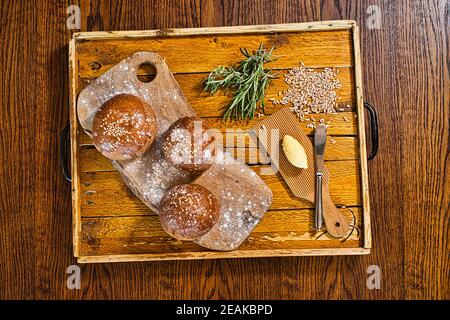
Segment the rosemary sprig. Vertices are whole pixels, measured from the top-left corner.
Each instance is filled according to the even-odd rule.
[[[223,115],[223,119],[243,120],[248,118],[252,119],[259,106],[264,114],[264,101],[266,90],[271,81],[276,75],[272,73],[272,69],[264,69],[264,63],[274,61],[271,57],[274,48],[272,47],[268,52],[261,43],[259,47],[252,55],[244,48],[239,49],[246,59],[241,61],[235,68],[221,66],[213,70],[205,81],[205,90],[214,94],[220,89],[235,89],[233,100]]]

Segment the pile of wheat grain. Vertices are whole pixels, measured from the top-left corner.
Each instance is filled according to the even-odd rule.
[[[288,89],[282,93],[282,98],[278,100],[272,98],[272,103],[286,105],[290,103],[290,109],[299,117],[301,121],[306,121],[311,118],[306,118],[309,114],[328,113],[336,113],[338,109],[337,104],[337,100],[338,96],[336,90],[341,88],[341,84],[337,78],[337,73],[335,69],[331,68],[325,68],[321,71],[316,71],[301,64],[301,66],[293,68],[286,73],[285,77],[285,81],[288,85]]]

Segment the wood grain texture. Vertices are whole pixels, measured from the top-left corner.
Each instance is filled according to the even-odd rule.
[[[312,118],[317,124],[322,117],[326,123],[330,122],[330,126],[327,132],[331,136],[355,136],[357,130],[355,112],[339,112],[335,114],[329,114],[311,115]],[[258,117],[251,120],[243,121],[239,121],[238,123],[234,123],[234,121],[224,121],[220,118],[214,117],[209,118],[204,118],[204,119],[209,127],[216,129],[223,133],[227,132],[231,136],[236,133],[236,137],[240,135],[242,131],[246,131],[252,127],[258,120]],[[79,133],[78,141],[80,145],[93,145],[92,139],[83,131]],[[308,121],[299,123],[306,134],[312,136],[314,132],[313,128],[308,127]],[[235,128],[232,132],[226,131]],[[198,114],[202,114],[201,110]]]
[[[27,30],[35,36],[35,28],[37,21],[32,17],[24,22],[21,17],[21,13],[32,9],[32,4],[23,2],[16,5],[6,2],[0,2],[0,37],[2,45],[0,47],[0,62],[3,67],[0,73],[0,99],[1,103],[0,114],[2,128],[0,135],[0,190],[1,194],[0,207],[0,259],[3,263],[0,268],[1,297],[13,297],[27,299],[32,299],[38,291],[37,284],[35,278],[24,276],[36,270],[34,243],[41,234],[37,233],[33,221],[35,217],[29,215],[36,209],[35,194],[28,192],[39,186],[40,182],[34,174],[33,166],[28,165],[34,161],[35,154],[27,152],[33,148],[34,140],[26,137],[36,136],[37,130],[33,124],[43,115],[34,113],[24,118],[20,116],[27,108],[35,103],[35,96],[29,93],[25,85],[18,85],[28,78],[27,73],[36,61],[30,60],[22,60],[24,55],[36,57],[37,53],[37,48],[34,43],[33,36],[26,37]],[[64,199],[59,198],[58,203],[64,202],[62,211],[70,210],[70,206]],[[68,185],[58,184],[60,192],[67,192]],[[48,168],[48,172],[58,175],[57,168]],[[20,270],[20,277],[11,276]],[[67,216],[61,220],[71,219]]]
[[[169,236],[160,226],[158,216],[151,214],[132,217],[126,217],[82,218],[82,245],[81,250],[86,255],[133,254],[147,254],[186,253],[188,257],[190,252],[213,252],[190,241],[180,241]],[[314,219],[314,212],[310,209],[296,210],[270,211],[267,215],[255,229],[249,237],[235,253],[237,257],[240,250],[247,251],[252,251],[282,249],[289,249],[352,248],[361,247],[360,238],[356,231],[344,242],[340,240],[325,235],[316,240],[320,233],[316,234],[312,227]],[[342,214],[351,221],[352,215],[349,209],[341,209]],[[351,210],[360,217],[360,209],[352,206]],[[360,222],[356,226],[361,227]]]
[[[173,73],[209,72],[219,65],[233,65],[242,58],[239,48],[244,44],[250,48],[258,48],[259,44],[264,43],[268,48],[277,47],[277,59],[267,65],[276,69],[284,69],[298,66],[299,62],[297,57],[302,57],[302,61],[307,65],[313,67],[352,67],[351,36],[347,29],[343,31],[320,31],[308,33],[295,33],[288,36],[282,35],[261,35],[257,34],[239,35],[211,35],[193,38],[189,36],[166,37],[163,42],[157,37],[136,41],[132,39],[128,41],[118,42],[114,40],[81,41],[79,47],[80,56],[79,63],[79,76],[83,78],[98,77],[119,62],[137,51],[151,50],[164,57],[166,62]]]
[[[19,1],[1,2],[0,55],[2,68],[0,72],[1,101],[0,162],[0,261],[0,298],[79,299],[121,299],[221,298],[300,299],[311,298],[362,299],[443,298],[450,299],[449,222],[449,70],[448,2],[444,0],[412,1],[367,0],[353,1],[314,0],[298,1],[125,1],[83,1],[42,1],[35,4]],[[58,133],[68,121],[67,45],[72,33],[65,27],[66,9],[69,4],[79,4],[81,9],[81,30],[124,30],[280,23],[340,19],[355,19],[361,28],[364,97],[377,108],[380,124],[380,150],[376,158],[368,164],[372,212],[373,249],[369,256],[345,257],[305,257],[161,262],[82,265],[82,290],[66,289],[66,267],[74,262],[70,233],[71,207],[70,186],[64,181],[58,165]],[[367,290],[367,266],[377,264],[382,270],[382,290]],[[378,4],[382,15],[382,29],[367,29],[367,7]]]
[[[331,143],[331,137],[327,136],[327,151],[325,154],[325,160],[353,160],[358,159],[357,139],[354,137],[333,137],[335,143]],[[247,137],[243,143],[245,148],[236,147],[232,148],[225,148],[234,158],[241,159],[245,159],[245,163],[249,165],[262,164],[270,164],[270,158],[265,151],[260,148],[257,148],[258,145],[254,138]],[[80,157],[80,172],[111,171],[113,167],[110,161],[99,152],[97,150],[92,144],[79,149]]]
[[[174,74],[175,78],[189,102],[199,116],[204,117],[221,117],[225,107],[228,106],[232,98],[231,92],[219,91],[212,97],[209,92],[204,92],[202,83],[209,73],[191,73],[189,74]],[[338,75],[338,79],[342,86],[338,91],[338,106],[348,111],[347,105],[354,106],[355,100],[355,93],[352,84],[353,80],[353,68],[336,68]],[[273,72],[279,72],[278,76],[272,83],[268,90],[265,101],[267,106],[266,113],[271,114],[280,107],[274,106],[268,99],[280,99],[279,92],[287,89],[287,85],[284,81],[285,70],[277,70]],[[94,78],[80,78],[78,85],[80,91],[91,82]],[[114,59],[113,61],[117,63],[122,59]],[[239,61],[240,57],[234,61]],[[322,70],[318,67],[317,71]]]
[[[97,216],[132,215],[147,214],[150,210],[147,206],[140,201],[128,188],[120,176],[116,171],[105,171],[103,172],[92,172],[80,173],[81,189],[81,212],[82,216]],[[360,196],[360,188],[358,183],[359,167],[357,161],[353,160],[346,161],[336,161],[326,162],[326,165],[333,179],[330,183],[330,192],[337,205],[355,206],[361,204]],[[273,193],[272,210],[281,209],[312,208],[314,206],[310,202],[294,197],[281,176],[282,175],[261,175],[262,180],[269,186]],[[268,165],[261,166],[256,165],[251,167],[256,173],[260,173],[262,168],[269,169]],[[343,189],[342,186],[349,186]]]

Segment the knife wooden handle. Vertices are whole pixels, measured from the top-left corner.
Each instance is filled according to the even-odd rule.
[[[323,188],[322,196],[323,206],[323,217],[328,233],[332,236],[340,238],[344,236],[349,230],[349,224],[335,205],[332,200],[329,193],[328,188]]]

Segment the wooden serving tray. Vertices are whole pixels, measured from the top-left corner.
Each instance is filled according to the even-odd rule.
[[[72,178],[74,253],[80,263],[99,262],[280,256],[368,254],[371,246],[369,199],[359,43],[359,31],[354,21],[331,21],[295,24],[167,30],[75,33],[69,47]],[[279,174],[261,176],[273,193],[272,206],[245,242],[236,250],[228,252],[211,251],[191,242],[178,241],[167,235],[161,227],[157,216],[130,191],[107,159],[96,150],[78,122],[76,111],[77,96],[82,89],[117,63],[137,51],[154,51],[164,57],[194,111],[212,127],[222,130],[239,129],[234,132],[237,142],[234,154],[245,157],[247,163],[258,174],[270,167],[267,155],[256,151],[257,141],[246,131],[260,119],[256,118],[246,122],[221,122],[221,114],[232,98],[224,93],[211,96],[203,91],[201,82],[211,70],[220,65],[233,64],[242,59],[239,48],[256,49],[262,41],[267,47],[276,46],[274,54],[279,58],[269,66],[280,72],[267,94],[266,113],[271,114],[281,107],[271,104],[269,98],[278,98],[278,93],[287,88],[283,75],[288,69],[297,66],[301,60],[306,66],[315,68],[334,67],[339,70],[338,77],[342,84],[339,94],[339,105],[353,107],[337,114],[322,114],[315,116],[332,122],[327,134],[337,142],[327,142],[325,158],[331,177],[330,184],[331,197],[347,219],[351,221],[353,211],[360,233],[355,232],[345,241],[324,235],[319,237],[313,229],[314,204],[294,197]],[[314,130],[301,122],[304,131],[311,137]]]

